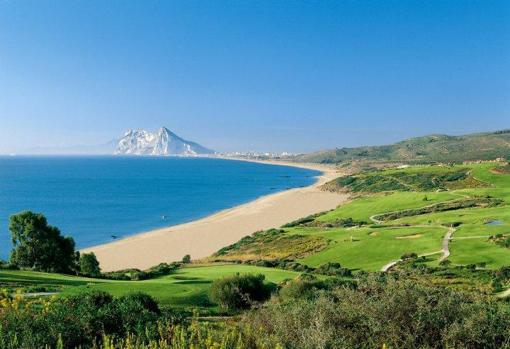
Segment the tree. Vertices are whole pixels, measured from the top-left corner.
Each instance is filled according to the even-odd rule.
[[[13,247],[10,258],[11,264],[23,268],[28,268],[41,271],[71,273],[77,269],[78,254],[75,250],[75,244],[73,238],[61,236],[59,228],[48,225],[47,221],[43,214],[37,214],[30,211],[25,211],[10,217],[9,228],[12,237]]]
[[[97,259],[95,254],[93,252],[89,253],[81,254],[79,262],[80,268],[80,272],[85,275],[93,277],[97,277],[101,275],[100,265]]]
[[[187,264],[191,263],[191,258],[189,254],[185,255],[182,259],[182,263]]]

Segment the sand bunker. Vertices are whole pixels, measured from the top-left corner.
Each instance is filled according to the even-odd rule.
[[[410,235],[400,236],[394,237],[397,239],[415,239],[419,238],[423,236],[423,234],[414,234]]]

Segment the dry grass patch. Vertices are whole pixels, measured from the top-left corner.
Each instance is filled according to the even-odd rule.
[[[250,236],[244,238],[238,242],[222,249],[209,258],[216,261],[238,261],[261,260],[293,260],[302,258],[318,252],[326,248],[329,242],[325,237],[317,236],[287,234],[282,230],[273,229],[263,232],[258,232]]]

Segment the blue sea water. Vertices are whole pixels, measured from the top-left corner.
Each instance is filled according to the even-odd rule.
[[[194,220],[249,201],[261,196],[290,188],[310,185],[320,173],[312,170],[229,160],[201,158],[141,157],[0,157],[0,258],[6,259],[12,247],[8,224],[9,215],[25,210],[44,213],[50,224],[59,227],[63,234],[74,238],[79,249],[113,240],[112,236],[123,237],[140,232]]]

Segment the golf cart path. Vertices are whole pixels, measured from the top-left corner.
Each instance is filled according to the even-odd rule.
[[[455,232],[455,228],[451,227],[449,227],[447,232],[443,238],[442,245],[442,249],[439,251],[423,254],[419,255],[419,257],[423,257],[433,255],[438,253],[442,253],[443,254],[440,259],[440,262],[447,259],[450,255],[449,247],[449,243],[452,238],[453,233]],[[402,259],[398,259],[398,260],[390,262],[385,265],[381,268],[381,272],[386,272],[392,268],[397,264],[403,261]]]

